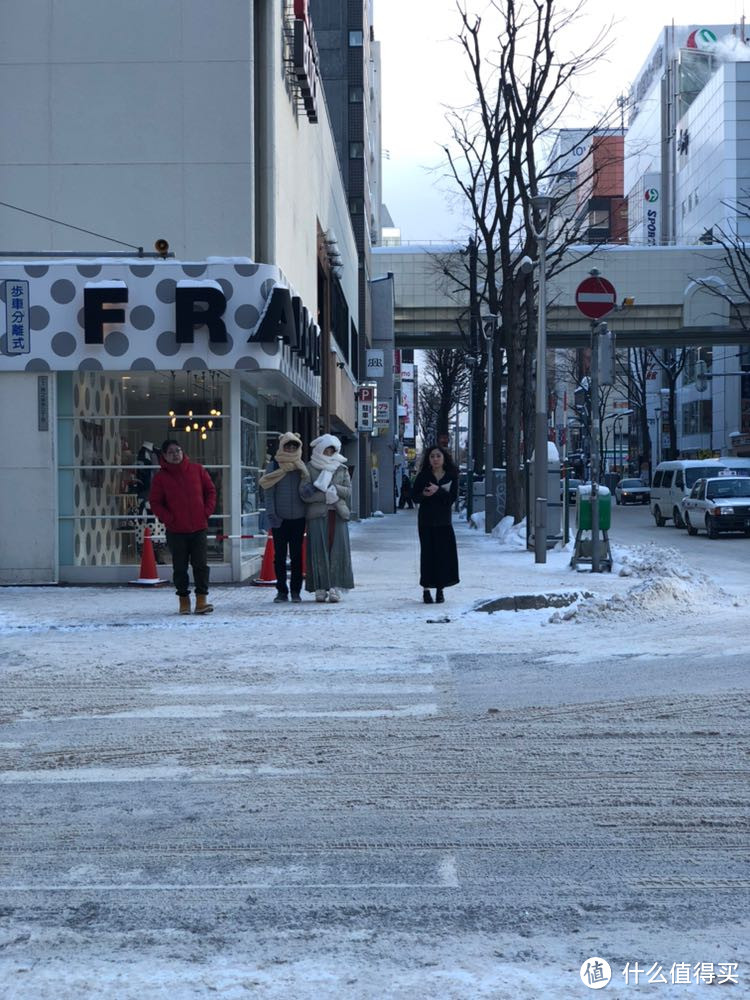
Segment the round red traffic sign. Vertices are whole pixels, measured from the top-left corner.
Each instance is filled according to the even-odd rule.
[[[577,288],[575,297],[577,309],[585,316],[591,319],[601,319],[615,308],[617,299],[615,287],[606,279],[598,275],[588,277],[581,282]]]

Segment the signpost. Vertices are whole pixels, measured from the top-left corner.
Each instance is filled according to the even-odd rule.
[[[591,377],[591,554],[592,573],[600,573],[599,502],[598,480],[599,476],[599,335],[607,332],[607,324],[601,320],[616,308],[617,300],[616,288],[611,283],[595,271],[578,285],[575,296],[576,306],[582,314],[591,320],[592,336]],[[611,570],[611,559],[608,566]]]

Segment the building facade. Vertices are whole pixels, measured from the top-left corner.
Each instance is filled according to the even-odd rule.
[[[367,395],[372,389],[365,387],[367,351],[372,349],[375,334],[371,294],[372,263],[371,248],[380,243],[382,190],[381,144],[380,46],[375,37],[372,0],[309,0],[309,10],[315,26],[322,81],[348,200],[359,265],[358,304],[360,321],[353,356],[354,369]],[[372,483],[377,477],[373,472],[376,460],[370,446],[370,435],[366,433],[359,435],[359,473],[356,484],[361,513],[365,516],[373,510]],[[378,337],[388,334],[386,330],[377,332]]]
[[[629,99],[630,119],[625,145],[625,177],[631,242],[651,247],[669,243],[688,246],[711,245],[720,236],[741,247],[750,234],[750,214],[742,205],[750,188],[750,65],[743,25],[710,25],[664,26],[633,85]],[[653,456],[669,455],[670,429],[668,410],[673,412],[678,455],[698,458],[710,454],[748,454],[750,450],[750,358],[742,346],[678,349],[663,357],[665,363],[679,369],[673,406],[667,405],[668,384],[661,376],[654,379],[647,404],[650,424],[655,429],[652,445]],[[697,325],[727,322],[730,298],[744,309],[726,265],[713,271],[701,266],[699,254],[692,278],[701,287],[689,289]],[[707,365],[712,376],[707,391],[700,391],[695,376],[700,361]]]
[[[355,398],[361,280],[356,239],[320,79],[314,27],[305,4],[229,0],[213,7],[180,0],[167,4],[95,2],[29,4],[11,0],[3,6],[0,39],[0,127],[15,138],[0,150],[0,173],[8,209],[2,209],[4,263],[0,285],[8,319],[0,351],[0,417],[17,425],[13,439],[0,444],[3,489],[0,505],[18,529],[0,543],[0,582],[115,581],[131,577],[144,532],[142,448],[174,433],[215,478],[220,496],[212,554],[215,580],[243,580],[257,569],[261,500],[257,479],[276,434],[293,426],[308,439],[329,427],[341,435],[353,470],[357,463]],[[13,340],[9,309],[19,301],[24,336]],[[99,340],[91,340],[94,324],[99,309]],[[160,255],[148,253],[158,239]]]

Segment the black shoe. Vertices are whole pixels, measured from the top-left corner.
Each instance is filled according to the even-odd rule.
[[[442,589],[438,589],[436,592],[435,603],[444,603],[444,594]]]
[[[286,594],[278,593],[274,599],[273,603],[283,603],[288,601],[288,595]]]
[[[423,602],[426,604],[433,604],[433,599],[431,594],[428,589],[423,589]]]
[[[292,594],[291,597],[291,602],[294,603],[301,603],[302,599],[300,594]]]

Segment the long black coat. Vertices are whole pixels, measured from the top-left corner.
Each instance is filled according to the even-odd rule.
[[[457,584],[459,580],[457,549],[455,536],[451,521],[452,507],[458,496],[458,477],[445,475],[438,481],[430,469],[425,469],[418,474],[413,487],[413,499],[419,504],[418,527],[420,542],[420,584],[424,589],[435,588],[441,589]],[[425,496],[423,492],[428,483],[435,483],[441,488],[431,496]]]
[[[451,525],[451,513],[458,496],[458,479],[444,474],[439,483],[430,469],[424,469],[417,475],[412,492],[413,498],[419,505],[418,524],[426,526]],[[440,488],[437,493],[429,497],[423,495],[424,488],[431,483],[437,484]]]

